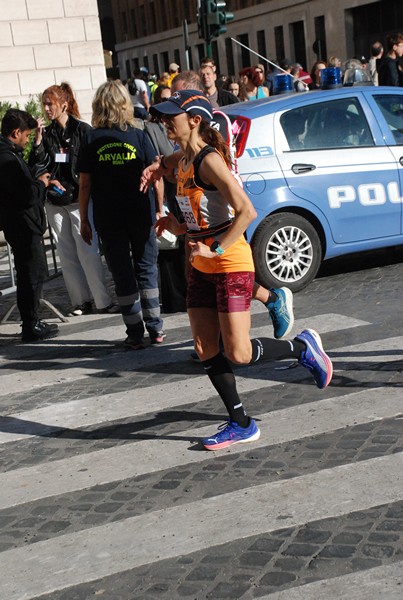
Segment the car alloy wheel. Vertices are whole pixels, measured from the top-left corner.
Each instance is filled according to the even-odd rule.
[[[294,291],[298,291],[307,285],[315,276],[319,268],[322,257],[322,250],[318,234],[310,222],[299,215],[288,213],[278,213],[265,219],[259,227],[252,242],[257,277],[264,285],[277,287],[285,284]]]

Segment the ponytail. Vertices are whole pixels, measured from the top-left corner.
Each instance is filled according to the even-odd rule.
[[[199,127],[199,133],[204,142],[208,145],[216,149],[222,156],[229,169],[233,168],[232,167],[232,159],[230,151],[226,143],[221,134],[211,127],[206,121],[202,120]]]
[[[53,85],[48,88],[43,92],[42,97],[48,96],[54,100],[60,105],[66,102],[67,106],[66,113],[70,115],[80,120],[80,114],[77,102],[74,96],[73,90],[67,82],[63,82],[59,85]]]
[[[66,82],[61,82],[60,87],[64,95],[66,101],[68,105],[67,110],[68,114],[80,119],[80,114],[77,102],[74,95],[73,91],[70,85]]]

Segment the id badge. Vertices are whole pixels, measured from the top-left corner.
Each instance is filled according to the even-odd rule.
[[[69,154],[67,153],[56,153],[55,156],[55,162],[58,163],[68,163],[69,161]]]
[[[188,230],[195,231],[199,231],[200,228],[195,218],[190,201],[189,197],[185,196],[175,196],[187,226]]]

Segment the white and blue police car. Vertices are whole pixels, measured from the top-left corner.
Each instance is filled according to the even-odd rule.
[[[294,291],[302,289],[315,277],[322,261],[345,254],[403,244],[403,88],[351,86],[332,89],[280,95],[261,100],[245,102],[222,108],[234,124],[238,165],[245,189],[259,215],[248,229],[247,235],[253,250],[257,278],[263,285],[278,287],[284,284]]]

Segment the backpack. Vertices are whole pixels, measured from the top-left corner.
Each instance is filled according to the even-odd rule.
[[[221,134],[230,150],[232,162],[231,172],[241,187],[243,187],[243,183],[239,174],[236,156],[236,152],[235,139],[233,125],[227,115],[223,112],[213,108],[213,119],[210,124],[210,126]]]
[[[135,79],[130,79],[127,84],[128,90],[130,94],[130,95],[134,96],[137,94],[138,90],[136,84]]]

